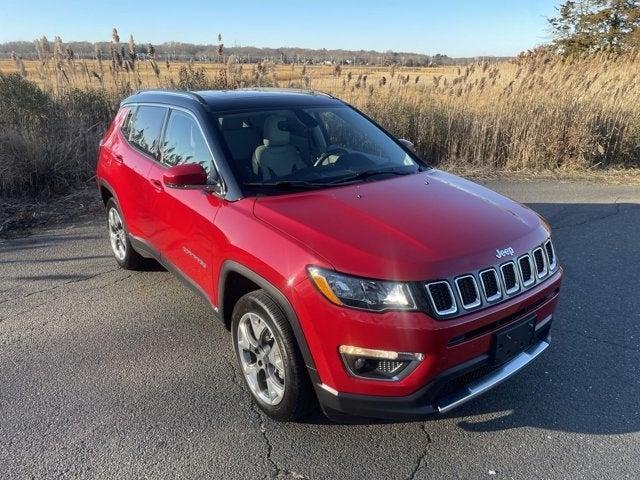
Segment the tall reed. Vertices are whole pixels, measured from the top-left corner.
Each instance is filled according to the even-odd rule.
[[[540,50],[500,64],[479,63],[451,68],[372,67],[341,65],[281,65],[269,60],[246,66],[234,55],[226,56],[220,35],[215,62],[175,62],[168,56],[160,57],[152,45],[139,46],[132,35],[124,45],[117,30],[113,30],[108,52],[96,47],[93,59],[81,59],[57,36],[52,43],[44,36],[34,42],[38,60],[27,61],[17,56],[0,63],[0,72],[14,71],[15,75],[0,74],[0,195],[45,195],[69,190],[92,176],[98,139],[122,98],[137,89],[152,88],[191,89],[230,89],[254,86],[276,86],[315,89],[331,93],[357,106],[399,137],[411,139],[421,155],[435,165],[466,166],[481,169],[500,169],[533,171],[561,169],[570,170],[640,167],[640,52],[617,55],[607,52],[568,59]]]

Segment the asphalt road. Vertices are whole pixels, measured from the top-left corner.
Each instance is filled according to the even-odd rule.
[[[554,323],[552,347],[524,371],[481,398],[448,415],[419,423],[336,425],[318,415],[301,424],[281,424],[270,421],[255,410],[234,367],[229,335],[221,324],[213,321],[206,304],[164,270],[132,273],[118,269],[111,255],[102,223],[96,221],[47,231],[25,238],[0,242],[0,478],[13,478],[337,478],[342,479],[475,478],[639,478],[640,455],[640,188],[634,187],[546,183],[495,183],[490,186],[528,204],[551,220],[558,254],[566,272],[560,307]]]

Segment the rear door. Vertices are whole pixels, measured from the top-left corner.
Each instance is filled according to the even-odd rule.
[[[160,249],[164,257],[185,276],[208,295],[212,290],[213,275],[212,270],[212,262],[223,239],[223,234],[215,225],[215,218],[223,200],[219,197],[203,188],[193,189],[167,188],[162,179],[164,171],[174,165],[197,163],[203,166],[209,175],[209,183],[214,184],[219,180],[213,157],[197,118],[189,112],[177,109],[171,109],[166,125],[160,150],[160,165],[153,167],[149,175],[151,183],[161,190],[156,193],[152,214],[156,222],[156,228],[152,237],[152,243]]]
[[[153,230],[153,222],[150,216],[150,208],[154,198],[154,192],[148,177],[150,171],[158,158],[160,137],[167,112],[167,108],[159,106],[142,105],[137,107],[132,107],[123,124],[120,133],[122,140],[114,151],[116,164],[119,164],[119,183],[116,187],[121,208],[130,233],[134,236],[148,240]]]

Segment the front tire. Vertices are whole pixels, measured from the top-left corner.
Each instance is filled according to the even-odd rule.
[[[240,369],[247,386],[259,408],[270,417],[279,421],[289,421],[301,419],[311,411],[313,404],[313,396],[305,366],[286,316],[275,300],[265,290],[258,290],[244,295],[235,305],[232,316],[232,335],[234,348]]]
[[[130,270],[137,270],[143,265],[144,259],[133,247],[130,242],[128,234],[122,215],[112,197],[107,202],[106,206],[107,218],[107,226],[109,234],[111,247],[116,261],[120,267]]]

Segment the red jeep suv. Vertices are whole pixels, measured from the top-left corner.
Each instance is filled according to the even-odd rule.
[[[111,247],[119,265],[133,270],[149,257],[157,260],[205,298],[218,318],[230,329],[239,368],[258,407],[277,420],[300,419],[317,401],[330,418],[349,416],[390,419],[410,419],[451,410],[508,378],[546,350],[562,277],[547,223],[531,210],[477,184],[432,168],[415,154],[409,141],[396,139],[368,117],[338,99],[325,94],[291,90],[242,90],[190,92],[144,91],[126,98],[101,143],[97,172],[99,188],[106,208]]]

